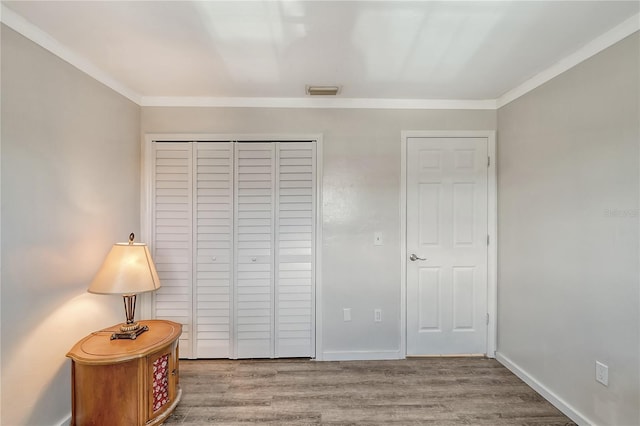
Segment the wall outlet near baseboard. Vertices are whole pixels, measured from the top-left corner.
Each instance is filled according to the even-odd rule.
[[[608,386],[608,366],[598,361],[596,361],[595,366],[595,377],[596,381],[604,385],[604,386]]]
[[[382,316],[381,309],[377,308],[378,309],[374,309],[374,322],[382,322]]]

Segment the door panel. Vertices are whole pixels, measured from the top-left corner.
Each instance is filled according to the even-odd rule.
[[[441,320],[439,306],[440,294],[441,290],[440,285],[440,268],[434,267],[423,267],[418,272],[418,327],[419,333],[432,330],[441,331]]]
[[[315,201],[315,170],[309,163],[315,163],[315,144],[305,143],[277,143],[278,173],[275,244],[276,256],[275,286],[277,298],[275,341],[275,357],[310,357],[314,352],[314,331],[312,327],[314,315],[314,256],[315,227],[314,223]]]
[[[195,345],[197,358],[225,358],[230,356],[231,318],[232,306],[233,254],[232,250],[233,238],[233,145],[229,142],[198,142],[193,144],[195,152],[194,161],[194,197],[195,201],[194,224],[195,228],[194,237],[194,281]]]
[[[407,158],[407,355],[484,354],[486,350],[487,276],[487,138],[408,138]],[[411,253],[424,260],[410,260]]]
[[[154,167],[152,171],[153,193],[153,222],[154,232],[152,244],[155,264],[162,286],[153,294],[155,317],[167,319],[183,324],[183,330],[180,340],[184,356],[191,357],[192,353],[190,344],[193,334],[192,309],[193,298],[191,290],[192,228],[192,148],[191,144],[177,143],[154,143],[152,151]]]
[[[235,358],[273,358],[273,296],[274,292],[273,263],[273,243],[275,146],[271,143],[237,143],[235,152],[238,164],[235,177],[238,187],[235,200],[236,226],[235,324],[236,322],[235,341],[236,349]]]

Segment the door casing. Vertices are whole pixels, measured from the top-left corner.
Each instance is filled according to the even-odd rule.
[[[400,298],[401,302],[400,341],[400,356],[406,359],[407,347],[407,251],[406,247],[407,243],[406,233],[407,229],[407,153],[408,139],[413,137],[432,138],[463,138],[467,137],[480,138],[486,138],[489,159],[487,186],[488,184],[488,216],[488,235],[489,241],[487,263],[487,309],[489,316],[487,331],[487,356],[495,359],[497,332],[497,186],[496,163],[496,136],[495,131],[484,131],[401,131],[401,177],[400,200],[400,230],[401,242],[400,246],[401,278]]]

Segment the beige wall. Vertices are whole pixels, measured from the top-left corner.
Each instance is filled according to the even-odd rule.
[[[639,265],[639,116],[639,37],[637,33],[498,110],[499,282],[498,351],[593,423],[605,425],[640,425]],[[609,388],[594,381],[596,359],[609,366]]]
[[[88,295],[86,288],[113,242],[125,240],[130,232],[139,232],[139,107],[2,25],[1,42],[1,121],[1,198],[2,295],[1,316],[2,394],[0,423],[4,425],[54,425],[70,414],[70,362],[64,355],[77,340],[90,332],[121,321],[123,303],[116,297]]]
[[[323,169],[323,248],[322,252],[323,338],[325,355],[362,352],[359,356],[365,357],[377,353],[391,355],[400,350],[400,155],[402,130],[496,130],[496,111],[434,111],[396,110],[194,108],[158,108],[144,107],[142,111],[142,133],[322,133],[324,142]],[[383,232],[384,246],[373,246],[375,231]],[[382,323],[373,323],[373,308],[382,308]],[[343,322],[342,308],[352,308],[352,322]]]

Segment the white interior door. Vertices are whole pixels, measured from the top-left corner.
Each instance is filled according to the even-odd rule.
[[[313,326],[315,315],[315,250],[316,232],[315,228],[316,172],[315,164],[316,154],[316,144],[305,142],[291,143],[276,143],[277,163],[276,207],[275,228],[275,253],[276,257],[275,280],[276,291],[275,330],[275,357],[311,357],[315,352],[315,330]]]
[[[195,358],[226,358],[231,356],[230,342],[232,329],[231,316],[233,301],[232,297],[233,267],[233,216],[234,184],[233,175],[234,165],[233,144],[229,142],[193,142],[194,157],[193,198],[194,202],[193,221],[194,230],[193,235],[193,321],[195,352]]]
[[[236,143],[236,173],[235,231],[236,263],[235,292],[235,358],[273,358],[274,310],[274,240],[273,235],[275,187],[275,145],[271,143]]]
[[[192,219],[193,213],[192,144],[188,143],[154,143],[152,147],[152,164],[151,177],[153,189],[152,196],[152,221],[153,231],[152,240],[154,261],[161,283],[160,289],[153,294],[154,299],[153,316],[174,321],[183,325],[180,341],[180,356],[191,358],[195,355],[192,347],[193,335],[192,305],[194,300],[192,290],[192,252],[193,246]]]
[[[236,143],[236,227],[235,330],[236,358],[311,357],[314,353],[314,299],[315,289],[314,250],[315,242],[315,144],[288,142],[260,143]]]
[[[488,138],[442,138],[418,137],[407,139],[407,289],[406,293],[407,309],[407,355],[487,354],[487,228],[487,192]]]
[[[188,358],[244,358],[311,357],[315,354],[316,143],[308,142],[157,142],[152,144],[152,238],[153,254],[163,286],[154,294],[154,317],[170,319],[183,324],[181,355]]]

